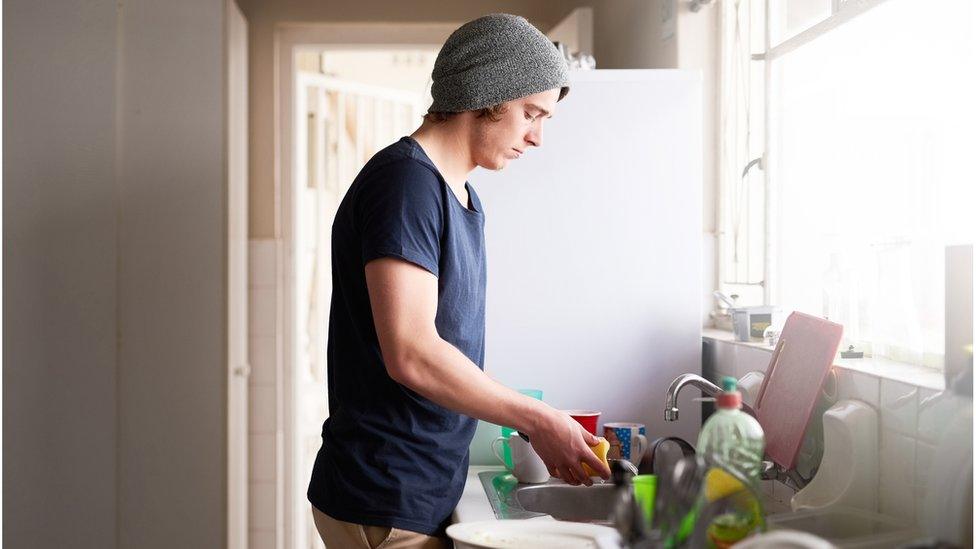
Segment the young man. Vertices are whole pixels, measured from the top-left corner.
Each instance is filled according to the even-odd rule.
[[[498,171],[543,141],[543,124],[568,90],[568,67],[554,46],[544,35],[520,16],[494,14],[469,22],[453,32],[439,53],[432,76],[433,103],[419,130],[377,153],[364,167],[341,202],[333,227],[333,288],[328,349],[328,381],[330,416],[323,426],[323,443],[316,459],[308,492],[318,532],[329,547],[441,547],[443,533],[463,489],[468,466],[468,450],[478,419],[514,427],[527,434],[551,473],[571,484],[592,484],[580,465],[585,462],[607,479],[610,473],[588,448],[597,439],[564,413],[495,382],[483,372],[486,271],[483,206],[465,177],[478,166]]]

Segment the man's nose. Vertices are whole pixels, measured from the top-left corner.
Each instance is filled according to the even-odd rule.
[[[542,146],[543,139],[542,138],[542,127],[540,127],[531,129],[526,135],[525,139],[531,146],[540,147]]]

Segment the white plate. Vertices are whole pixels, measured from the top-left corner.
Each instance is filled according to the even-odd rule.
[[[600,549],[620,547],[619,534],[612,528],[592,524],[544,520],[490,520],[455,524],[448,527],[447,533],[455,542],[457,549],[501,549],[529,547],[533,549]]]
[[[835,549],[834,545],[823,539],[808,533],[791,530],[779,530],[765,533],[745,539],[735,545],[736,549]]]

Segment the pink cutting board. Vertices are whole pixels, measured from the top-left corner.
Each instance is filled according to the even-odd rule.
[[[765,433],[766,441],[766,454],[778,465],[787,469],[794,469],[797,455],[814,408],[821,393],[822,386],[833,364],[843,332],[843,326],[824,319],[794,311],[788,318],[783,329],[776,349],[773,354],[755,406],[757,418]]]

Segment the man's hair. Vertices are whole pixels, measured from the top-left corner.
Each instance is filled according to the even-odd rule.
[[[493,122],[498,122],[503,114],[507,111],[507,107],[503,104],[500,104],[476,110],[476,118],[487,118]],[[429,112],[422,116],[424,120],[435,123],[441,123],[451,119],[459,113],[453,112]]]

